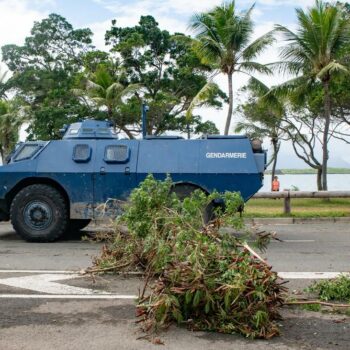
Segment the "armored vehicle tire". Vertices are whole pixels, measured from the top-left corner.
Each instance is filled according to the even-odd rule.
[[[34,242],[49,242],[58,239],[66,231],[68,220],[68,214],[66,202],[60,192],[54,188],[48,185],[38,184],[34,184],[24,188],[16,195],[11,204],[10,213],[11,223],[18,234],[27,241]]]
[[[68,221],[67,231],[69,231],[74,232],[79,231],[88,226],[91,221],[90,219],[72,219]]]
[[[191,195],[192,192],[199,189],[203,191],[203,190],[198,187],[194,185],[188,184],[178,184],[180,185],[175,185],[172,190],[172,192],[175,192],[180,200],[182,200]],[[214,219],[215,216],[214,211],[215,207],[214,203],[209,203],[203,212],[203,217],[205,224],[209,223],[210,221]]]

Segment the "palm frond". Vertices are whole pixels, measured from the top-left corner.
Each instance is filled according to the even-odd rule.
[[[236,70],[239,72],[244,73],[250,75],[255,72],[266,74],[272,74],[272,72],[270,68],[267,65],[256,62],[249,61],[245,61],[243,62],[238,64],[238,68]]]
[[[101,106],[106,105],[106,99],[101,97],[91,97],[91,99],[96,105]]]
[[[264,96],[265,95],[269,92],[269,87],[255,77],[251,77],[248,82],[247,87],[248,89],[256,95],[260,97]]]
[[[337,72],[342,72],[346,74],[348,74],[350,73],[347,67],[335,61],[332,61],[326,66],[318,72],[317,77],[321,79],[326,75],[331,74]]]
[[[118,82],[116,82],[112,84],[105,90],[105,95],[107,100],[118,99],[122,98],[121,97],[121,95],[124,89],[124,86]]]
[[[296,99],[302,100],[311,90],[314,83],[314,80],[309,76],[300,76],[289,80],[277,86],[271,88],[267,96],[268,98],[271,93],[275,98],[281,99],[290,98],[292,95]]]
[[[192,100],[186,112],[186,119],[189,120],[192,118],[192,115],[194,108],[198,107],[199,105],[203,105],[213,94],[217,92],[219,88],[218,85],[210,80],[210,81],[206,83]]]
[[[274,72],[276,72],[280,74],[287,74],[289,73],[294,75],[298,75],[304,71],[305,69],[303,62],[282,61],[276,61],[278,62],[273,62],[265,65],[269,68]]]
[[[104,95],[105,93],[105,89],[100,85],[91,80],[87,80],[86,85],[86,90],[90,93],[96,95],[94,94]]]
[[[82,89],[77,88],[73,88],[72,90],[71,88],[71,92],[74,93],[72,94],[78,97],[84,96],[86,93],[86,91]]]
[[[274,32],[275,31],[271,31],[260,37],[254,41],[245,48],[241,54],[244,60],[250,60],[255,58],[264,50],[275,41]]]

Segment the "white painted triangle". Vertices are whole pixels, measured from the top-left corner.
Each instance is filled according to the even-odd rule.
[[[77,274],[40,274],[38,275],[34,275],[18,277],[14,277],[2,279],[0,279],[0,284],[12,287],[20,288],[30,290],[34,292],[49,294],[72,295],[92,295],[97,294],[101,295],[106,295],[111,294],[106,292],[93,290],[93,289],[77,287],[67,285],[60,283],[56,283],[55,281],[65,280],[70,279],[82,277],[81,275]]]

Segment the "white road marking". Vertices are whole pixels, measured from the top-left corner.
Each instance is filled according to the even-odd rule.
[[[70,286],[55,282],[66,280],[84,277],[77,273],[72,273],[55,271],[54,273],[45,273],[19,277],[4,278],[0,279],[0,284],[8,286],[30,290],[37,293],[45,293],[43,294],[12,294],[8,293],[4,294],[0,294],[0,299],[12,298],[27,299],[116,299],[133,300],[138,299],[136,295],[115,294],[93,289]],[[290,280],[301,279],[330,279],[335,278],[341,275],[345,275],[350,276],[350,272],[278,272],[278,276],[284,279]],[[13,273],[23,271],[21,270],[4,270],[8,273]]]
[[[77,272],[78,271],[60,270],[7,270],[3,269],[5,270],[0,270],[0,273],[19,273],[40,274],[46,273],[51,274],[76,274]]]
[[[67,295],[80,295],[107,294],[111,294],[106,292],[85,288],[76,287],[54,282],[55,281],[65,280],[70,279],[82,277],[81,275],[77,274],[41,274],[39,275],[32,275],[19,277],[15,277],[0,279],[0,284],[18,288],[27,289],[32,291],[37,292],[48,294]]]
[[[63,294],[59,295],[45,294],[0,294],[0,299],[5,298],[5,299],[12,298],[17,299],[15,298],[22,299],[91,299],[89,300],[96,299],[115,299],[134,300],[138,298],[137,296],[133,295],[123,295],[109,294],[101,295],[103,294],[89,295],[69,295]]]
[[[278,272],[278,276],[284,279],[332,279],[338,277],[342,275],[350,276],[350,272]]]
[[[21,273],[36,274],[41,274],[45,273],[52,274],[65,274],[69,275],[74,274],[79,274],[79,276],[89,275],[89,273],[83,274],[76,270],[75,271],[71,270],[20,270],[0,270],[0,274],[16,274]],[[116,271],[115,274],[118,275],[127,275],[138,276],[142,276],[144,273],[140,271],[130,271],[120,272]]]
[[[315,242],[315,240],[296,240],[298,239],[294,240],[285,240],[281,239],[281,241],[275,240],[271,240],[271,243],[308,243]]]

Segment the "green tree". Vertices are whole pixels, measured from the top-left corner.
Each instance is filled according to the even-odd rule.
[[[13,74],[7,84],[23,101],[30,108],[28,111],[31,121],[29,128],[29,138],[51,139],[60,137],[58,131],[64,124],[85,116],[88,110],[85,106],[80,104],[78,99],[71,92],[77,77],[82,68],[84,54],[91,49],[91,40],[92,32],[88,29],[74,29],[63,17],[53,14],[39,22],[35,22],[31,31],[31,35],[26,38],[23,46],[13,45],[6,45],[2,47],[2,56],[9,69]]]
[[[322,145],[323,149],[322,166],[322,186],[323,190],[328,190],[327,179],[327,167],[329,156],[328,147],[329,133],[329,129],[331,121],[331,98],[330,85],[335,75],[340,72],[348,74],[348,69],[339,61],[342,48],[349,43],[350,37],[350,22],[344,18],[339,7],[331,5],[326,6],[322,1],[316,1],[315,5],[306,11],[300,9],[296,9],[298,25],[298,29],[294,32],[283,26],[279,25],[275,28],[283,35],[286,45],[281,52],[282,61],[279,66],[290,73],[297,75],[297,77],[285,83],[280,87],[280,91],[287,91],[298,90],[299,96],[304,97],[311,90],[313,85],[318,81],[321,83],[323,91],[323,111],[324,125]]]
[[[270,140],[272,147],[272,154],[268,162],[267,166],[272,165],[272,173],[271,182],[275,174],[279,150],[280,150],[281,140],[283,136],[283,132],[281,128],[282,121],[286,116],[285,101],[277,98],[269,93],[270,89],[263,83],[255,79],[251,78],[247,86],[242,89],[244,93],[248,93],[248,100],[243,104],[238,107],[238,110],[243,117],[243,121],[238,122],[235,131],[239,133],[240,132],[245,131],[249,137],[253,139],[255,138],[260,139],[267,138]]]
[[[18,106],[16,106],[14,102],[0,101],[0,154],[3,165],[5,162],[7,157],[10,153],[18,141],[20,128],[24,122],[24,118],[18,113]]]
[[[136,109],[139,117],[142,99],[150,106],[147,128],[148,133],[157,135],[170,130],[187,132],[187,124],[183,117],[193,99],[206,83],[210,72],[210,67],[202,63],[192,49],[194,39],[179,33],[172,35],[167,31],[159,29],[158,24],[152,16],[141,16],[139,24],[133,27],[116,27],[116,21],[112,21],[112,27],[106,34],[106,43],[112,46],[112,52],[116,52],[121,56],[122,66],[126,72],[129,84],[138,84],[143,87],[142,93],[129,99],[123,111],[127,115],[131,115]],[[203,104],[221,108],[223,100],[226,96],[218,87],[215,92],[209,96]],[[136,126],[129,126],[140,130],[140,118]],[[198,117],[195,121],[188,121],[198,124]]]
[[[229,134],[233,109],[233,75],[236,73],[242,73],[250,75],[256,72],[269,74],[270,70],[266,66],[255,61],[258,55],[274,41],[273,37],[271,33],[266,34],[252,42],[251,41],[254,29],[253,23],[251,17],[253,7],[240,15],[237,11],[235,1],[226,2],[210,11],[194,15],[191,22],[191,26],[195,30],[197,42],[196,41],[195,49],[203,63],[211,65],[217,71],[226,75],[228,79],[229,105],[225,128],[225,135]]]
[[[130,138],[134,138],[133,134],[128,130],[127,125],[136,121],[134,120],[126,119],[122,112],[122,107],[125,103],[122,99],[133,93],[137,92],[141,87],[137,84],[133,84],[127,85],[126,77],[122,73],[118,75],[113,75],[106,65],[102,64],[96,67],[96,71],[87,75],[87,79],[83,80],[84,89],[74,89],[73,91],[76,95],[87,99],[87,105],[91,102],[95,104],[98,108],[102,107],[106,109],[106,116],[111,122],[112,120],[115,129],[119,129],[125,132]]]
[[[349,88],[350,84],[350,74],[338,74],[333,77],[330,87],[332,102],[332,112],[336,119],[342,123],[342,130],[338,132],[333,133],[333,137],[343,140],[348,143],[350,143],[350,135],[349,131],[350,123],[350,92]],[[340,58],[343,64],[347,67],[348,71],[350,71],[350,43],[343,46],[340,54]],[[345,3],[337,2],[337,5],[341,11],[343,17],[346,21],[350,21],[350,3]]]

